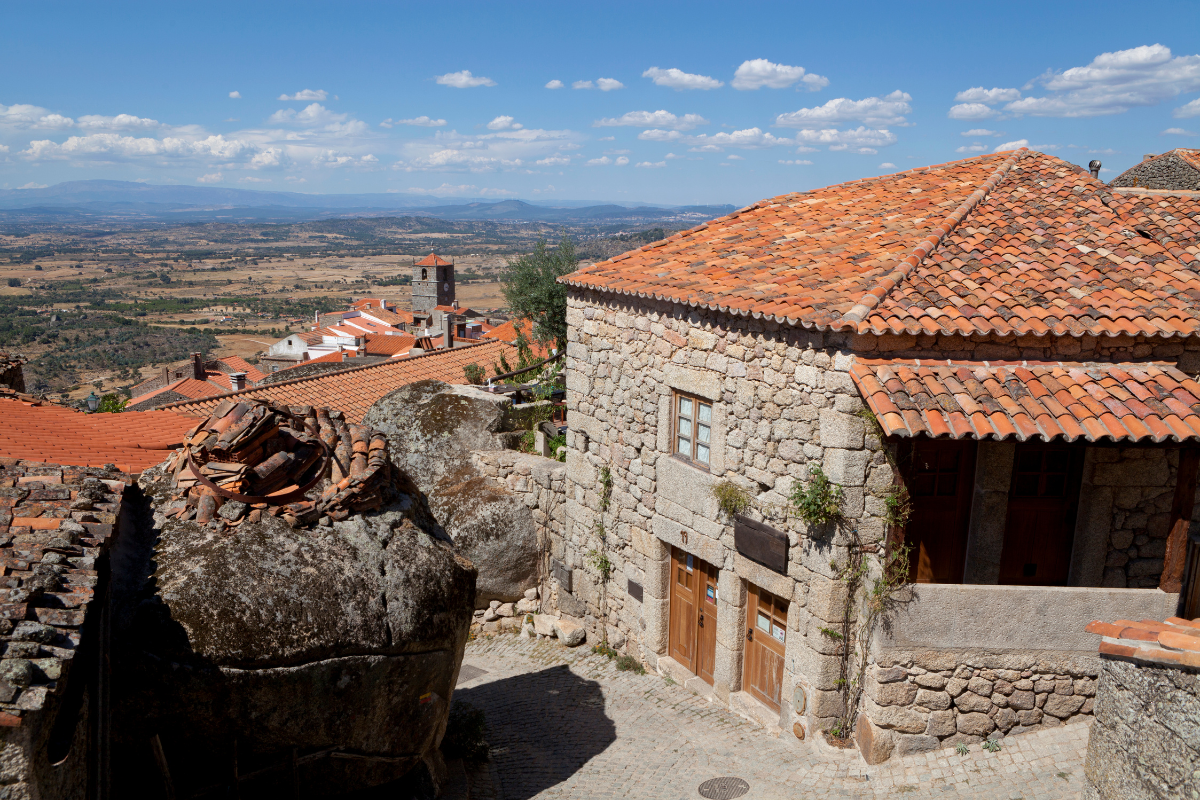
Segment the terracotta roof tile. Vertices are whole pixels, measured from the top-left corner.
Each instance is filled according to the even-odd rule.
[[[453,263],[431,252],[430,255],[415,263],[415,266],[429,267],[430,266],[452,266]]]
[[[198,401],[179,402],[162,407],[184,413],[206,416],[225,397],[267,399],[288,405],[325,406],[342,410],[349,421],[357,423],[376,401],[397,388],[413,382],[430,379],[460,384],[466,383],[463,367],[474,362],[489,371],[502,352],[507,352],[510,346],[502,342],[490,341],[406,358],[392,359],[377,364],[265,385]]]
[[[184,378],[142,395],[130,399],[127,404],[133,407],[164,393],[175,393],[188,398],[197,399],[223,394],[222,387],[208,381],[203,381],[192,378]],[[214,373],[225,377],[225,390],[229,389],[228,376],[221,373]]]
[[[927,435],[982,439],[1074,439],[1128,441],[1200,440],[1200,384],[1172,366],[1161,364],[1125,364],[1036,362],[1002,365],[986,362],[861,359],[851,368],[851,376],[887,434],[903,436]]]
[[[1127,334],[1167,336],[1200,333],[1200,275],[1195,270],[1194,252],[1200,245],[1200,200],[1152,201],[1117,195],[1074,165],[1044,154],[1024,150],[981,157],[769,199],[691,230],[579,270],[561,279],[570,285],[713,308],[738,315],[768,316],[790,325],[876,333]],[[1152,228],[1148,236],[1137,232],[1138,225]]]
[[[367,334],[365,351],[370,355],[386,355],[391,356],[407,352],[416,344],[416,337],[407,334],[397,335]]]
[[[183,414],[161,410],[138,412],[88,414],[60,406],[31,404],[13,400],[0,399],[0,411],[6,423],[0,427],[0,456],[47,463],[98,467],[108,463],[115,464],[119,470],[135,474],[164,460],[174,448],[181,444],[183,435],[195,425],[195,419]]]
[[[227,356],[216,360],[232,368],[232,372],[245,372],[248,381],[255,383],[265,378],[266,374],[259,369],[242,358],[237,356]]]
[[[1171,616],[1164,622],[1149,620],[1118,620],[1112,623],[1095,621],[1086,626],[1085,630],[1103,637],[1098,649],[1101,654],[1162,664],[1200,667],[1200,620],[1188,620]]]

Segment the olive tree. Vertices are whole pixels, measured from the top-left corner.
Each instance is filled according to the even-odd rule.
[[[578,262],[573,241],[564,234],[556,247],[549,247],[544,239],[539,240],[531,253],[509,261],[501,279],[505,298],[516,319],[531,321],[533,338],[544,346],[564,349],[567,341],[567,327],[566,316],[567,296],[566,285],[558,282],[558,278],[576,270]]]

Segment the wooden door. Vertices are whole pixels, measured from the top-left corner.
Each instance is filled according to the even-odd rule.
[[[999,583],[1010,585],[1066,585],[1069,572],[1082,469],[1083,448],[1066,444],[1046,444],[1018,443],[1016,447],[1004,543],[1001,558]]]
[[[911,503],[911,514],[905,529],[905,541],[911,546],[909,580],[918,583],[961,583],[964,573],[975,465],[976,447],[973,441],[919,439],[901,446],[902,473]]]
[[[745,688],[753,696],[774,709],[780,709],[787,627],[787,601],[751,584],[748,591],[745,669]]]
[[[673,547],[672,553],[671,590],[669,616],[669,656],[692,672],[696,671],[697,610],[700,576],[696,569],[697,558]]]
[[[710,685],[714,685],[716,631],[717,627],[718,571],[713,565],[700,561],[699,566],[703,571],[699,578],[701,594],[698,605],[697,636],[697,654],[695,674]]]
[[[672,578],[669,617],[669,656],[711,685],[714,681],[715,648],[717,617],[717,568],[710,564],[676,548],[672,548]]]

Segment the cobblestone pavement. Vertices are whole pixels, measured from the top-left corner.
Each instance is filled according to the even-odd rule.
[[[617,671],[615,663],[582,647],[570,651],[552,641],[530,641],[510,634],[470,642],[455,697],[485,710],[493,757],[488,769],[492,785],[478,794],[504,800],[536,798],[662,798],[666,800],[693,800],[702,781],[721,776],[738,776],[750,784],[747,800],[775,798],[972,798],[976,800],[1044,800],[1080,797],[1088,724],[1075,724],[1003,740],[1001,752],[989,753],[974,745],[965,757],[948,750],[899,758],[874,767],[863,764],[857,753],[819,752],[810,744],[770,731],[700,697],[658,675]]]

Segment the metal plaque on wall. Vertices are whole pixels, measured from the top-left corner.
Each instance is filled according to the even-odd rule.
[[[789,540],[786,534],[763,523],[738,515],[734,515],[734,529],[735,549],[742,555],[766,567],[782,574],[787,574]]]
[[[629,579],[627,585],[627,592],[630,598],[639,602],[643,602],[643,588],[641,584]]]
[[[550,563],[551,576],[558,582],[559,586],[569,592],[573,591],[572,580],[572,571],[566,567],[566,565],[552,557]]]

